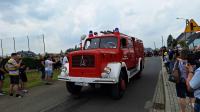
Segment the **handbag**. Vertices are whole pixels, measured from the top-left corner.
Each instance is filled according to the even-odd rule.
[[[179,64],[179,62],[178,59],[174,66],[174,69],[171,75],[169,75],[168,81],[175,83],[179,83],[180,79],[180,71],[178,66]]]
[[[168,81],[175,83],[176,83],[176,79],[171,73],[168,78]]]

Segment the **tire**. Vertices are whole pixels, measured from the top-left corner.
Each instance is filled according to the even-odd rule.
[[[120,74],[119,78],[119,82],[118,83],[111,86],[111,95],[113,99],[119,99],[124,95],[127,85],[124,73],[121,71]]]
[[[66,82],[66,87],[69,93],[73,95],[79,95],[81,91],[82,87],[82,86],[75,85],[74,82]]]

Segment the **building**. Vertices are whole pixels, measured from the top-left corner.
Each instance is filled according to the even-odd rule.
[[[195,33],[188,33],[184,32],[182,33],[178,36],[176,40],[178,41],[187,40],[188,40],[189,37],[193,34]]]

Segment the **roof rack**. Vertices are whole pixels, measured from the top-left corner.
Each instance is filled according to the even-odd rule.
[[[115,34],[113,33],[115,32],[111,31],[107,30],[109,31],[100,31],[100,33],[105,34]]]
[[[105,34],[114,34],[114,31],[107,30],[109,31],[100,31],[100,33]],[[120,33],[120,35],[129,36],[123,33]]]

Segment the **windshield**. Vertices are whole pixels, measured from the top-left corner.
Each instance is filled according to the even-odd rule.
[[[94,38],[88,39],[86,40],[84,49],[90,49],[105,48],[117,48],[117,38],[115,37],[102,37],[98,38]]]

